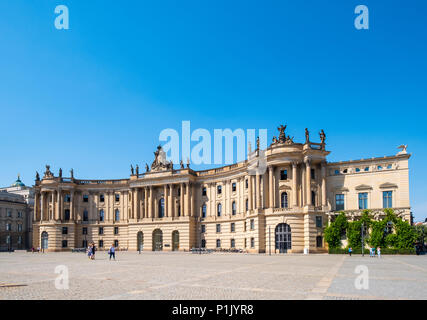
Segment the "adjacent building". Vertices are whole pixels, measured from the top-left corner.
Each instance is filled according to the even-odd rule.
[[[25,186],[18,175],[18,179],[10,187],[0,188],[0,251],[19,250],[28,249],[32,244],[32,225],[34,198],[32,188]]]
[[[155,153],[155,161],[141,174],[138,167],[131,169],[130,177],[117,180],[98,180],[76,179],[72,171],[69,177],[62,177],[62,169],[56,177],[47,165],[43,178],[37,177],[34,189],[35,195],[33,223],[33,246],[52,251],[58,251],[84,247],[93,242],[100,248],[107,248],[112,244],[119,248],[131,250],[189,250],[194,247],[212,249],[233,249],[259,253],[310,252],[327,252],[323,233],[326,223],[341,211],[346,212],[350,219],[358,219],[364,209],[371,209],[376,219],[382,219],[384,208],[393,208],[397,215],[408,221],[411,216],[409,199],[408,162],[409,156],[404,145],[402,151],[393,156],[332,163],[328,162],[324,131],[320,132],[320,142],[311,142],[307,128],[305,143],[297,143],[285,133],[286,126],[280,126],[278,135],[266,150],[260,150],[258,145],[245,161],[215,169],[195,171],[181,162],[179,168],[166,160],[159,145]]]

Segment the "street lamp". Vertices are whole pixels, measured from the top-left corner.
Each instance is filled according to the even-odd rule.
[[[362,248],[362,256],[364,256],[364,222],[362,222],[361,229],[361,238],[362,244],[361,242]]]

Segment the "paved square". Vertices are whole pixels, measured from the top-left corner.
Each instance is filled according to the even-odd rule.
[[[117,252],[117,261],[109,261],[106,253],[97,251],[97,260],[91,261],[82,253],[0,253],[0,299],[203,299],[427,299],[427,256],[384,256],[380,259],[367,256],[317,255],[289,255],[225,254],[216,253],[199,255],[190,253],[160,252]],[[55,288],[55,278],[59,276],[54,272],[57,265],[66,265],[69,271],[69,290],[59,290]],[[356,290],[355,279],[360,275],[354,272],[357,265],[365,265],[369,273],[369,289]]]

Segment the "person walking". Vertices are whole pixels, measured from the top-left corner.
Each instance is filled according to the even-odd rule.
[[[92,257],[91,255],[92,260],[95,260],[96,247],[94,241],[92,244]]]
[[[111,260],[112,256],[115,261],[115,248],[113,243],[109,249],[108,254],[109,252],[109,260]]]
[[[349,255],[350,257],[352,253],[352,249],[350,246],[348,250]]]
[[[87,249],[87,255],[89,259],[92,259],[92,245],[90,244]]]
[[[381,258],[381,250],[379,246],[377,249],[378,258]]]

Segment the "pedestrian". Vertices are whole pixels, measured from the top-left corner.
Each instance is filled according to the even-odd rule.
[[[111,260],[112,256],[115,261],[115,248],[113,243],[109,249],[108,254],[109,252],[109,260]]]
[[[375,247],[373,247],[372,250],[372,257],[375,257],[376,253],[375,251],[376,251]]]
[[[92,245],[90,244],[87,249],[87,255],[89,259],[92,259]]]
[[[378,258],[381,258],[381,250],[379,246],[377,249]]]
[[[352,249],[350,246],[348,250],[349,255],[350,257],[352,253]]]
[[[95,258],[95,254],[96,250],[95,243],[92,243],[92,256],[91,257],[93,261]]]

